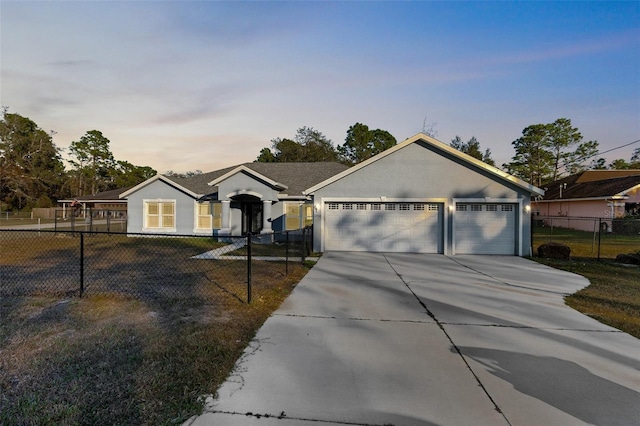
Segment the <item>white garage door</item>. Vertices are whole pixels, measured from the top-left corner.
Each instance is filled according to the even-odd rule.
[[[327,202],[324,209],[325,217],[324,223],[325,231],[325,250],[354,251],[391,252],[442,253],[442,205],[435,203],[370,203],[348,202]]]
[[[512,255],[516,254],[516,205],[511,204],[457,203],[454,216],[454,249],[456,254],[499,254]]]

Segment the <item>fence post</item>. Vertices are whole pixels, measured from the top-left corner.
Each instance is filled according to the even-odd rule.
[[[80,297],[84,296],[83,295],[84,289],[84,232],[80,232]]]
[[[252,270],[251,266],[252,262],[252,252],[251,254],[252,242],[251,234],[250,231],[247,235],[247,292],[247,296],[248,304],[251,304],[252,294],[252,285],[251,281],[252,277]]]
[[[530,252],[529,257],[533,257],[534,237],[534,223],[535,223],[533,214],[530,214],[530,236],[529,234],[530,240],[529,239],[530,245]]]
[[[288,276],[289,255],[289,231],[285,231],[285,237],[286,235],[285,244],[285,276]]]
[[[301,259],[302,263],[304,263],[306,255],[306,230],[304,227],[302,230],[301,255]]]
[[[602,224],[602,218],[599,218],[598,231],[598,244],[597,259],[598,263],[600,260],[601,248],[601,244]]]
[[[595,218],[593,221],[593,232],[592,245],[592,249],[591,253],[592,255],[595,248],[596,233],[597,221]]]

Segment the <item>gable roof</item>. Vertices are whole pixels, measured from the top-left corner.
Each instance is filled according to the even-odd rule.
[[[125,198],[131,194],[136,192],[146,186],[150,184],[159,180],[195,198],[199,196],[199,195],[188,188],[177,183],[172,180],[168,177],[160,174],[158,174],[126,191],[118,196],[121,198]]]
[[[615,178],[633,176],[640,175],[640,169],[629,169],[625,170],[589,170],[581,172],[576,182],[581,183],[606,180]]]
[[[540,202],[559,200],[584,199],[623,198],[626,192],[640,185],[640,170],[614,170],[612,171],[585,171],[553,182],[547,185],[548,189],[547,188],[544,199]]]
[[[285,163],[255,163],[245,163],[244,165],[256,172],[269,177],[274,180],[285,184],[289,187],[283,192],[291,196],[302,196],[305,189],[348,169],[348,166],[335,162],[307,162]]]
[[[347,176],[411,144],[421,142],[425,143],[435,148],[440,151],[443,151],[461,160],[461,162],[477,167],[502,180],[515,185],[528,191],[533,195],[543,195],[545,191],[501,170],[485,163],[435,139],[422,133],[419,133],[414,136],[342,172],[304,190],[303,194],[310,194]]]
[[[63,203],[68,202],[72,202],[74,199],[81,202],[120,202],[120,194],[121,194],[129,190],[132,187],[126,187],[107,191],[103,191],[92,195],[77,197],[70,199],[62,199],[57,201]]]
[[[342,164],[333,162],[309,162],[287,163],[263,163],[254,162],[246,163],[190,177],[169,177],[161,175],[157,175],[122,194],[121,198],[125,197],[147,185],[155,181],[160,180],[179,189],[195,198],[199,198],[217,192],[216,184],[225,179],[239,172],[244,172],[273,184],[281,193],[291,196],[303,196],[304,189],[343,171],[349,167]]]
[[[245,173],[257,179],[265,182],[275,188],[281,190],[287,189],[288,186],[279,182],[273,180],[268,177],[261,174],[251,169],[244,165],[241,165],[208,183],[209,186],[215,186],[226,179],[239,173]]]

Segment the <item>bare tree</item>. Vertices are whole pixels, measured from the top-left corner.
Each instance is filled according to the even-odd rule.
[[[426,115],[423,121],[421,132],[422,133],[433,138],[437,138],[438,134],[438,132],[436,129],[437,123],[435,122],[427,122],[428,118]]]

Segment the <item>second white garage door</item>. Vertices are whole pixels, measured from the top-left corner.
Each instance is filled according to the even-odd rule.
[[[454,248],[455,254],[497,254],[512,255],[516,254],[516,204],[510,204],[457,203],[453,219],[454,227]]]
[[[325,250],[354,251],[389,252],[442,253],[442,234],[443,230],[442,205],[437,203],[372,203],[350,202],[327,202],[324,209],[325,217],[324,223],[325,231]]]

